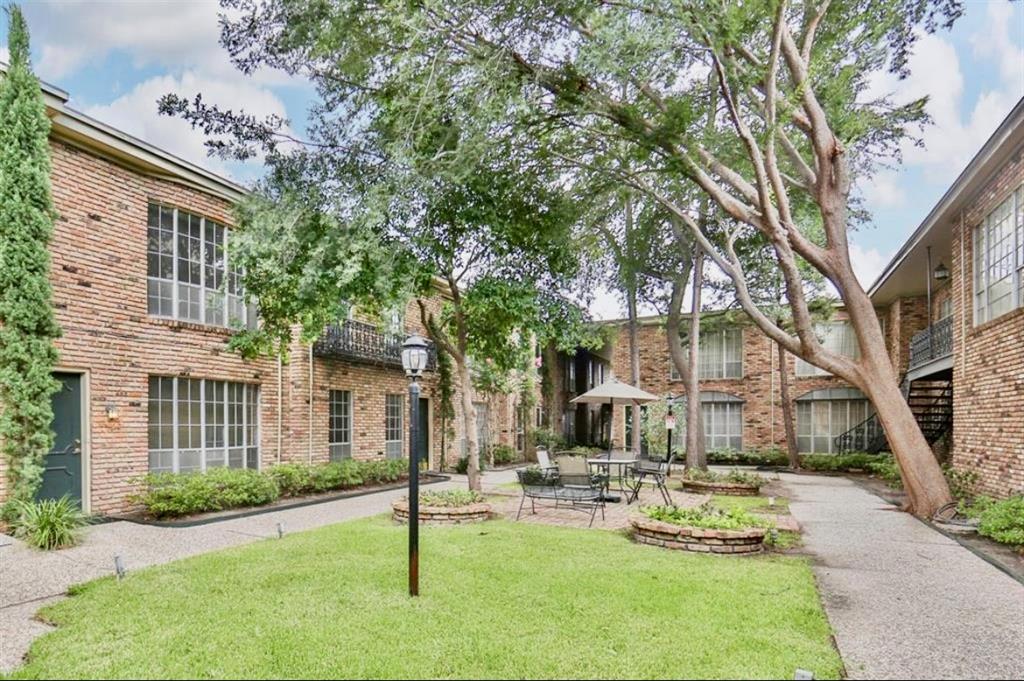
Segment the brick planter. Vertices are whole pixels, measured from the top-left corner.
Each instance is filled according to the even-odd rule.
[[[421,525],[428,524],[458,524],[487,521],[490,517],[492,512],[492,507],[486,503],[478,503],[460,507],[441,507],[421,505],[419,509],[419,521]],[[394,520],[401,523],[408,523],[409,517],[409,505],[406,499],[392,501],[393,516]]]
[[[684,479],[682,485],[684,491],[706,494],[715,494],[733,496],[757,496],[760,490],[759,486],[747,484],[722,481],[713,482],[707,481],[688,480]]]
[[[767,531],[763,528],[751,528],[740,530],[714,530],[680,526],[655,520],[642,515],[634,515],[629,518],[634,538],[641,543],[677,550],[728,555],[748,555],[763,552],[763,544]]]

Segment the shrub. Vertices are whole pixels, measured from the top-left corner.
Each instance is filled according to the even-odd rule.
[[[979,513],[980,522],[978,530],[980,534],[1001,543],[1016,545],[1024,545],[1024,496],[1018,496],[999,501],[988,501]]]
[[[869,464],[883,462],[892,462],[892,456],[884,454],[850,453],[852,454],[808,454],[801,457],[801,467],[807,470],[825,472],[837,472],[868,469]]]
[[[313,467],[309,465],[300,463],[285,463],[273,466],[267,470],[266,475],[276,483],[282,496],[297,496],[310,493],[313,489]]]
[[[274,479],[257,471],[249,469],[216,468],[203,473],[176,474],[172,473],[160,473],[150,474],[141,479],[144,490],[130,498],[133,502],[141,504],[149,514],[157,518],[168,518],[248,506],[264,505],[279,499],[280,491]]]
[[[946,477],[952,494],[957,501],[969,500],[974,497],[975,489],[978,479],[978,473],[975,471],[964,471],[958,470],[947,464],[943,466],[943,471]]]
[[[762,449],[754,449],[742,451],[727,449],[715,450],[708,453],[708,463],[715,465],[726,465],[735,466],[740,465],[763,466],[788,466],[788,455],[781,449],[773,447]]]
[[[551,452],[559,450],[565,446],[565,441],[562,435],[550,429],[544,428],[539,428],[533,431],[533,437],[534,441],[538,447],[543,447]]]
[[[59,499],[33,502],[20,501],[14,502],[15,518],[13,522],[14,535],[30,545],[43,550],[53,550],[65,548],[77,543],[80,530],[89,523],[89,517],[83,513],[70,497],[65,496]]]
[[[759,488],[765,484],[766,480],[761,476],[756,474],[733,469],[726,473],[719,473],[709,470],[691,469],[687,469],[684,474],[684,479],[699,482],[722,482],[757,486]]]
[[[897,489],[902,488],[902,480],[898,466],[894,461],[879,461],[877,462],[870,462],[866,464],[866,470],[872,474],[883,479],[890,488]]]
[[[491,459],[495,465],[503,465],[515,462],[519,457],[514,448],[508,445],[500,444],[491,448]]]
[[[283,497],[299,496],[355,487],[364,483],[364,471],[371,469],[373,462],[358,462],[351,459],[325,464],[286,463],[273,466],[265,474],[277,483]]]
[[[483,502],[484,498],[479,492],[470,490],[448,490],[444,491],[431,491],[420,493],[420,503],[425,506],[452,508],[457,507],[461,507]]]
[[[692,508],[681,508],[673,506],[650,506],[641,508],[641,512],[655,520],[681,526],[718,530],[743,529],[755,527],[769,527],[773,525],[769,519],[749,513],[739,508],[724,510],[714,506],[708,502],[698,507]]]
[[[469,461],[468,456],[459,458],[454,467],[455,473],[462,475],[466,475],[468,472]],[[480,457],[479,463],[481,472],[486,470],[487,465],[484,457]]]

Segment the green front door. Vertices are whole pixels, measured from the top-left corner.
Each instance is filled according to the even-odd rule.
[[[37,499],[54,499],[69,495],[81,505],[83,480],[82,441],[82,374],[55,373],[53,377],[60,382],[61,388],[52,396],[53,420],[52,428],[55,434],[54,446],[46,457],[43,481],[37,495]]]

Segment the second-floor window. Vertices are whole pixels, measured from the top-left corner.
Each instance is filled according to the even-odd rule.
[[[847,321],[834,322],[817,324],[815,328],[816,334],[823,347],[830,352],[851,358],[857,358],[859,349],[853,326]],[[814,376],[829,375],[829,372],[819,368],[797,357],[796,364],[796,376]]]
[[[245,303],[240,270],[229,262],[227,247],[230,231],[221,223],[175,208],[158,204],[148,204],[147,255],[147,308],[151,315],[217,326],[240,326],[254,328],[256,319],[254,307]]]
[[[743,378],[743,330],[737,326],[709,331],[703,331],[700,336],[698,357],[699,379],[706,380],[729,378]],[[681,376],[670,358],[670,380],[681,380]]]
[[[996,207],[974,231],[974,314],[975,324],[983,323],[1024,305],[1024,204],[1024,186]]]

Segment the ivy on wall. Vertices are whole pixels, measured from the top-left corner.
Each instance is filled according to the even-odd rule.
[[[453,370],[452,357],[438,347],[437,356],[437,368],[439,380],[439,394],[442,440],[439,467],[441,471],[445,470],[448,448],[455,435],[454,419],[455,415],[454,401]]]
[[[45,457],[53,443],[51,396],[60,386],[51,373],[58,359],[54,340],[60,335],[51,300],[49,243],[52,237],[54,212],[50,192],[49,126],[39,82],[30,67],[28,30],[19,6],[9,6],[9,67],[0,81],[0,256],[0,447],[6,460],[10,500],[32,500],[42,481]]]

